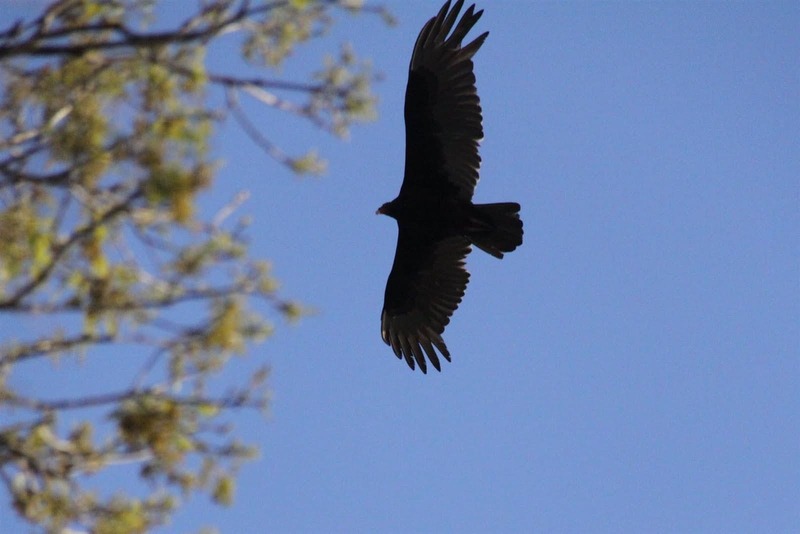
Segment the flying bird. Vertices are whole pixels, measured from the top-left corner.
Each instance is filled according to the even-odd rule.
[[[394,218],[398,226],[398,241],[393,265],[387,282],[381,320],[382,340],[413,369],[418,365],[423,374],[427,372],[426,357],[437,370],[442,371],[437,352],[450,361],[450,354],[442,337],[445,327],[462,299],[469,279],[464,262],[473,245],[499,259],[522,244],[523,228],[519,203],[473,204],[471,200],[479,177],[480,158],[477,145],[483,136],[481,108],[475,85],[472,58],[488,37],[488,31],[464,46],[462,41],[484,12],[471,5],[456,24],[464,0],[458,0],[450,10],[450,0],[424,25],[415,43],[411,59],[405,99],[406,151],[404,179],[398,197],[382,205],[376,212]]]

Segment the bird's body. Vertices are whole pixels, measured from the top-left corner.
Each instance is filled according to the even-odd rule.
[[[473,244],[497,258],[521,245],[523,232],[518,203],[473,204],[471,200],[478,177],[479,164],[478,143],[482,137],[481,114],[471,59],[486,39],[488,31],[464,47],[460,43],[482,14],[471,6],[455,25],[464,0],[458,0],[451,11],[449,0],[423,28],[415,45],[410,65],[405,107],[406,137],[406,160],[404,180],[398,197],[380,207],[378,212],[395,218],[398,225],[398,244],[392,269],[387,282],[381,326],[383,340],[413,369],[417,365],[426,373],[426,357],[440,371],[440,364],[436,350],[449,361],[450,355],[441,335],[464,294],[469,277],[464,262]]]
[[[380,212],[397,220],[397,224],[427,232],[432,236],[437,235],[441,237],[453,234],[458,234],[470,216],[469,204],[444,196],[437,196],[429,195],[418,199],[414,198],[410,199],[400,196],[391,202],[383,205]]]

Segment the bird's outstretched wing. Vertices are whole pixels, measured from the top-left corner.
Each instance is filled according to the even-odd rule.
[[[449,361],[450,355],[441,335],[464,295],[469,277],[464,261],[471,249],[469,241],[461,235],[437,240],[412,229],[400,227],[394,263],[387,284],[381,320],[382,339],[391,347],[398,358],[404,358],[412,370],[417,364],[424,374],[427,370],[425,354],[437,370],[441,370],[440,363],[434,347]]]
[[[457,0],[451,11],[449,0],[438,13],[425,24],[416,41],[410,64],[405,103],[406,145],[405,175],[400,195],[413,195],[420,191],[467,200],[471,200],[479,175],[480,158],[478,152],[478,143],[483,136],[481,109],[475,86],[472,58],[488,35],[486,31],[464,47],[461,42],[481,16],[483,11],[474,12],[474,4],[467,9],[456,25],[456,21],[464,0]]]

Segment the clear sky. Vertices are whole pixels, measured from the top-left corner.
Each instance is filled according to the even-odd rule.
[[[286,294],[319,311],[295,327],[278,322],[276,335],[248,357],[271,365],[274,397],[269,418],[245,415],[234,419],[244,439],[262,447],[262,457],[241,472],[234,508],[212,507],[205,496],[195,497],[163,532],[186,532],[212,523],[229,533],[288,532],[800,532],[800,81],[800,5],[796,3],[657,3],[480,1],[486,12],[471,35],[492,32],[474,61],[484,115],[483,164],[475,201],[520,201],[525,225],[525,244],[500,262],[477,250],[469,258],[470,286],[444,337],[454,358],[439,372],[411,372],[380,339],[379,323],[384,287],[394,253],[397,225],[374,210],[397,193],[402,179],[404,155],[403,97],[408,62],[417,31],[440,8],[440,1],[387,2],[400,24],[392,29],[367,16],[342,17],[329,38],[286,64],[285,75],[319,64],[316,53],[347,39],[381,71],[379,121],[355,129],[346,144],[254,105],[253,118],[293,152],[316,147],[330,164],[324,179],[296,179],[262,153],[232,123],[223,129],[215,151],[227,162],[204,206],[216,210],[245,188],[253,195],[240,211],[253,214],[253,254],[271,259]],[[19,525],[3,503],[0,525]],[[224,70],[225,58],[211,57],[212,64]]]

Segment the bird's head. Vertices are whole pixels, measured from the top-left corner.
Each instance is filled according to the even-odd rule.
[[[382,205],[376,210],[376,214],[380,214],[387,215],[394,218],[394,201],[390,202],[387,202]]]

